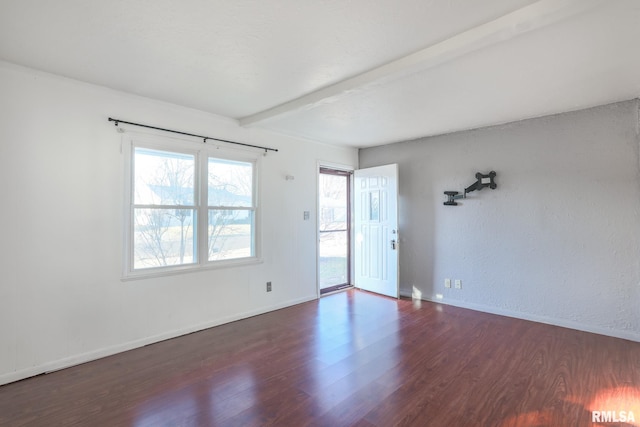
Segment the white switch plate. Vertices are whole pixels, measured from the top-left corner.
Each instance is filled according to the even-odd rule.
[[[451,288],[451,279],[447,278],[446,278],[444,282],[445,288]]]
[[[462,285],[461,280],[457,279],[455,281],[455,288],[457,289],[461,289],[462,287]]]

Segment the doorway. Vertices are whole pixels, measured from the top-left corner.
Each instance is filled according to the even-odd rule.
[[[320,295],[352,287],[350,278],[351,266],[351,202],[351,172],[349,171],[321,167],[319,173],[319,212],[318,231],[319,237],[318,276]]]

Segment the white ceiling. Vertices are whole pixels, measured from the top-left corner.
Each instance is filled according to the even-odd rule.
[[[0,59],[60,75],[237,119],[242,126],[253,126],[328,143],[364,147],[507,122],[628,99],[640,96],[640,1],[636,0],[219,0],[0,0]]]

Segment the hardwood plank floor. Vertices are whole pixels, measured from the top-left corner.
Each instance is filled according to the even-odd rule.
[[[0,387],[0,425],[5,426],[304,426],[501,426],[640,426],[640,343],[425,302],[392,299],[354,290],[170,340],[75,367]],[[593,411],[610,411],[593,423]],[[612,422],[615,418],[630,418],[631,411],[635,420]]]

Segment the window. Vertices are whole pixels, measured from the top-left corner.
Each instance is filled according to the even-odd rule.
[[[202,268],[257,260],[256,229],[257,210],[256,199],[256,158],[236,158],[220,155],[220,150],[197,149],[192,151],[133,142],[131,146],[128,204],[128,227],[125,276],[134,276]]]
[[[209,157],[208,162],[208,261],[235,259],[252,257],[255,251],[254,246],[254,214],[255,210],[253,192],[253,163],[234,161]]]

